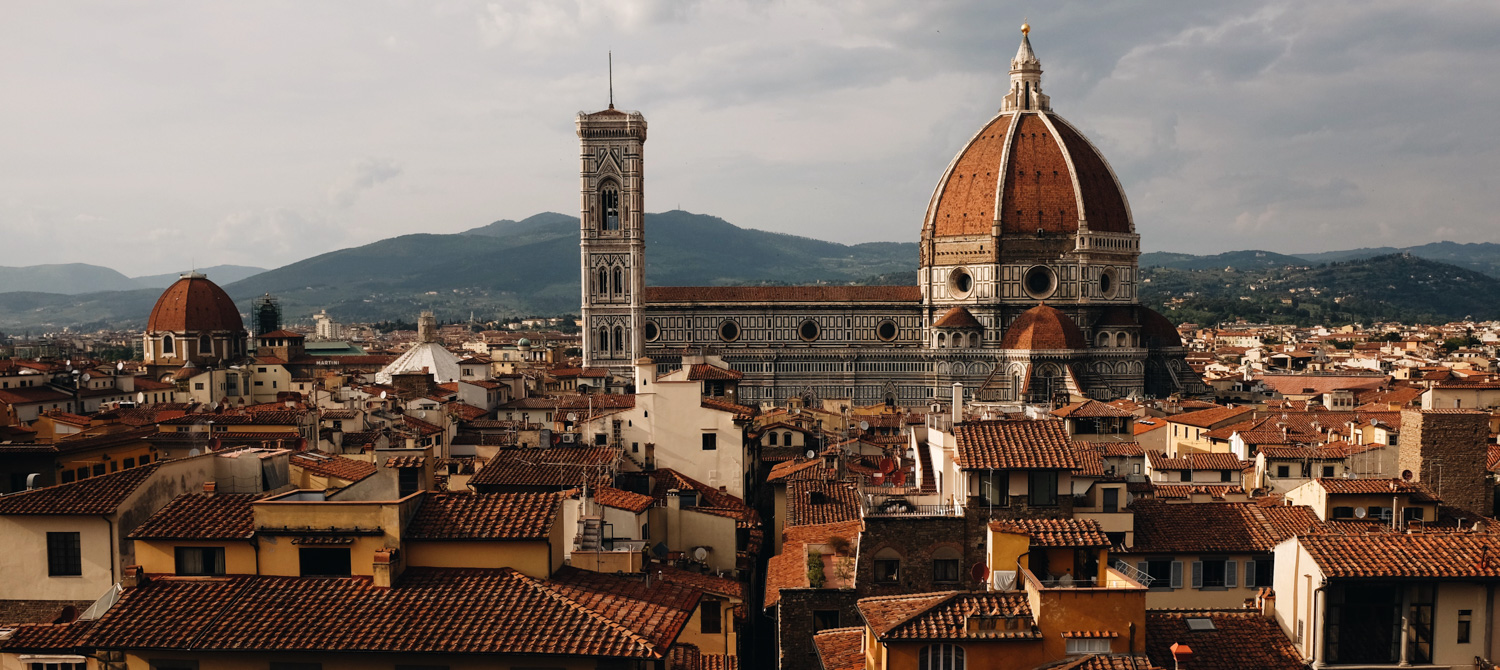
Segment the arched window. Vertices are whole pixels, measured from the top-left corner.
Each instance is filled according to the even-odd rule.
[[[608,292],[608,282],[607,269],[600,267],[598,273],[596,287],[596,293],[603,295]]]
[[[1099,347],[1109,347],[1111,343],[1110,333],[1100,332],[1097,339]]]
[[[1129,343],[1129,336],[1125,333],[1118,333],[1116,337],[1116,347],[1127,347]]]
[[[623,328],[618,326],[615,328],[614,341],[613,343],[615,350],[620,351],[624,350],[624,341]]]
[[[945,333],[939,333],[937,336],[937,348],[945,348],[947,339]]]
[[[876,553],[874,559],[874,578],[876,582],[885,584],[900,583],[901,554],[891,547],[885,547]]]
[[[212,342],[209,335],[200,335],[198,347],[200,355],[212,354]]]
[[[619,204],[619,193],[617,185],[612,181],[606,181],[601,184],[599,191],[600,209],[602,219],[601,224],[603,230],[611,231],[620,229]]]
[[[598,351],[602,354],[607,355],[610,349],[609,331],[607,327],[605,328],[601,328],[599,332],[599,338]]]
[[[615,267],[613,271],[613,293],[623,295],[623,283],[622,279],[623,275],[621,267]]]
[[[926,646],[920,649],[918,669],[923,670],[964,670],[965,653],[962,647],[950,644],[936,644]]]
[[[165,335],[162,340],[162,354],[175,354],[175,349],[174,338],[170,335]]]

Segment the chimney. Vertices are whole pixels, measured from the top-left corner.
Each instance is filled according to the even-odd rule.
[[[1188,661],[1191,659],[1193,652],[1189,646],[1181,643],[1174,643],[1170,648],[1173,657],[1176,670],[1186,670]]]
[[[1259,605],[1260,613],[1268,619],[1274,620],[1275,616],[1275,604],[1276,598],[1274,589],[1267,587],[1260,590]]]
[[[203,484],[203,492],[209,496],[213,496],[216,492],[217,485],[215,481],[205,481]]]
[[[390,588],[392,584],[400,575],[403,567],[397,556],[399,550],[390,548],[384,548],[374,552],[373,569],[372,573],[373,585],[377,588]]]
[[[963,421],[963,384],[956,382],[952,386],[952,423],[955,425]]]
[[[147,577],[140,565],[132,565],[124,567],[121,583],[122,589],[132,589],[145,584],[147,581]]]

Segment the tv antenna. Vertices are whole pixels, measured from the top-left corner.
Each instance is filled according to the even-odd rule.
[[[609,93],[609,109],[614,109],[613,96],[612,73],[612,49],[608,53],[608,71]]]

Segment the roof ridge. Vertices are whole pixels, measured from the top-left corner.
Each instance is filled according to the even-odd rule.
[[[502,574],[507,578],[518,579],[536,591],[578,611],[593,619],[601,622],[611,628],[621,632],[634,641],[637,647],[646,649],[657,658],[665,658],[665,651],[658,651],[653,642],[634,630],[548,586],[545,581],[533,578],[512,568],[502,568]]]
[[[905,617],[886,627],[878,636],[883,637],[893,631],[909,623],[915,619],[932,611],[937,606],[951,602],[953,598],[965,592],[951,591],[923,594],[911,594],[907,597],[915,599],[924,597],[932,598],[938,595],[944,596],[936,599],[928,606],[917,609]],[[890,599],[898,599],[899,595]]]

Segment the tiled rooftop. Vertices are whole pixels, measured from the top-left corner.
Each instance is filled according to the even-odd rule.
[[[249,539],[254,533],[252,503],[261,497],[259,494],[187,493],[178,496],[150,517],[129,535],[133,539],[170,540],[212,540]]]
[[[858,608],[877,638],[885,640],[1031,639],[1039,639],[1040,635],[1033,631],[1030,607],[1025,592],[1008,592],[968,593],[951,591],[933,593],[865,598],[858,601]],[[1014,630],[999,626],[992,630],[968,630],[967,620],[972,616],[1020,619]]]
[[[100,516],[113,513],[136,489],[150,479],[160,466],[159,461],[147,465],[89,478],[70,483],[7,495],[0,498],[0,515],[87,515]]]
[[[1382,577],[1433,578],[1500,578],[1500,536],[1478,533],[1429,533],[1314,534],[1300,536],[1299,541],[1327,577],[1342,578]]]
[[[656,502],[651,496],[606,486],[593,489],[594,500],[599,504],[608,507],[627,511],[638,514],[647,510]]]
[[[782,551],[768,561],[765,580],[764,606],[768,608],[779,603],[781,589],[809,587],[806,551],[806,544],[824,544],[832,537],[842,537],[853,545],[857,545],[862,527],[862,521],[855,520],[829,524],[787,527],[783,533]]]
[[[1061,420],[1000,420],[962,423],[955,426],[958,465],[966,469],[1077,469],[1081,467]]]
[[[373,463],[344,457],[336,455],[320,454],[313,456],[305,454],[294,454],[290,460],[290,464],[299,467],[312,474],[340,479],[351,482],[356,482],[375,473],[377,469]]]
[[[860,505],[859,494],[854,484],[834,480],[810,479],[795,479],[788,482],[786,496],[786,526],[795,526],[824,524],[855,520],[860,517]]]
[[[1195,553],[1229,552],[1234,553],[1262,553],[1271,551],[1277,543],[1293,535],[1318,528],[1319,520],[1311,508],[1303,506],[1262,507],[1251,503],[1216,502],[1200,503],[1169,503],[1153,500],[1138,500],[1130,506],[1135,513],[1134,545],[1129,550],[1131,554],[1188,552]]]
[[[569,586],[528,577],[511,569],[458,569],[408,568],[392,588],[379,588],[365,578],[308,579],[293,577],[159,578],[126,592],[84,638],[85,644],[101,649],[135,649],[291,652],[303,651],[571,655],[661,660],[691,614],[624,596],[592,595],[588,606],[568,594]]]
[[[501,449],[469,480],[472,487],[495,486],[561,487],[580,486],[586,482],[605,483],[608,466],[618,461],[621,453],[619,449],[604,447],[556,447],[544,449],[524,448]]]
[[[823,670],[863,670],[865,666],[865,656],[862,648],[864,631],[862,627],[827,629],[816,633],[813,638]]]
[[[1195,670],[1300,670],[1305,667],[1300,655],[1276,622],[1253,610],[1217,610],[1195,611],[1173,610],[1148,610],[1146,614],[1146,652],[1153,664],[1167,668],[1176,667],[1170,647],[1177,642],[1189,646],[1193,653],[1188,668]],[[1192,630],[1187,622],[1192,619],[1207,619],[1212,622],[1214,630]]]
[[[407,539],[422,540],[510,540],[543,539],[548,536],[558,516],[560,497],[554,493],[529,493],[512,493],[426,494],[418,510],[407,526],[404,534]]]
[[[998,532],[1022,533],[1031,537],[1030,545],[1044,547],[1107,547],[1112,545],[1097,521],[1090,519],[1014,519],[990,521],[989,527]]]

